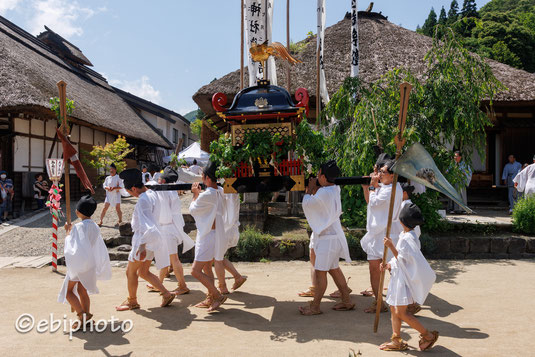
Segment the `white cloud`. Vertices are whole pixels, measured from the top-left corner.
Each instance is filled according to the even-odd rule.
[[[0,15],[4,15],[7,11],[12,10],[14,10],[21,1],[22,0],[0,0]]]
[[[117,80],[111,79],[108,81],[111,85],[119,88],[125,91],[150,101],[157,104],[160,104],[162,100],[161,98],[160,91],[156,90],[149,82],[149,76],[144,75],[139,79],[130,81],[124,80]]]
[[[28,21],[31,25],[31,33],[37,34],[43,31],[45,25],[65,38],[69,38],[75,36],[81,36],[83,33],[81,23],[95,15],[96,13],[106,11],[105,7],[94,10],[88,7],[81,6],[77,1],[61,0],[33,0],[31,5],[33,14]]]

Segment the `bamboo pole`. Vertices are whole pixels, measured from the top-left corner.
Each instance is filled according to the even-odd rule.
[[[63,81],[57,83],[59,92],[60,106],[60,112],[61,124],[60,129],[65,137],[68,137],[69,133],[69,128],[67,124],[66,101],[66,88],[67,84]],[[65,180],[65,190],[66,210],[66,214],[67,224],[71,224],[70,196],[70,160],[68,157],[67,160],[64,160]]]
[[[316,73],[317,77],[316,86],[316,129],[319,130],[320,124],[321,101],[320,88],[320,54],[321,50],[319,46],[317,46],[317,54],[316,63],[317,69]],[[319,31],[317,34],[318,38],[320,37]]]
[[[290,0],[287,0],[286,19],[287,23],[286,28],[287,50],[289,54],[290,52]],[[287,89],[291,96],[291,86],[290,69],[290,65],[291,64],[287,63],[286,80],[287,85]]]
[[[400,111],[398,125],[398,133],[395,140],[396,144],[396,154],[395,158],[396,160],[400,157],[403,145],[404,145],[405,139],[403,139],[403,134],[405,127],[407,113],[408,107],[409,95],[412,88],[410,84],[405,82],[401,84],[400,89],[401,94],[400,103]],[[383,292],[385,272],[384,270],[381,272],[378,292],[375,318],[373,331],[376,333],[378,329],[379,320],[383,301]],[[388,220],[386,232],[386,237],[390,237],[391,227],[392,226],[393,210],[395,201],[398,175],[394,173],[389,208]],[[382,261],[383,266],[385,265],[388,251],[388,247],[384,246],[384,249]]]
[[[241,50],[240,57],[240,89],[241,91],[244,87],[244,1],[246,0],[240,0],[241,12],[241,31],[240,29],[241,36],[241,47],[240,45]]]

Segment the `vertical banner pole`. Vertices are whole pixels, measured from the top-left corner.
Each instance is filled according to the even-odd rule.
[[[52,271],[55,272],[57,271],[57,253],[58,231],[58,214],[59,214],[58,210],[59,202],[52,198],[50,202],[52,206],[52,226],[53,230],[52,235]],[[52,190],[56,189],[59,190],[59,184],[58,180],[53,182]]]
[[[63,80],[57,83],[59,91],[60,105],[60,109],[61,127],[63,135],[67,137],[69,134],[69,127],[67,123],[66,102],[66,84]],[[65,182],[65,190],[66,212],[66,216],[67,224],[71,224],[70,195],[70,158],[64,158]]]
[[[289,54],[290,52],[290,0],[287,0],[287,12],[286,16],[287,24],[286,29],[287,35],[286,33],[287,45],[287,50]],[[286,77],[287,89],[291,96],[291,86],[290,69],[290,65],[291,64],[287,63],[287,70]]]
[[[241,37],[241,44],[240,49],[241,47],[240,60],[240,89],[241,91],[244,87],[244,24],[244,15],[245,17],[244,10],[245,5],[244,1],[246,0],[240,0],[241,12],[241,31],[240,29]]]

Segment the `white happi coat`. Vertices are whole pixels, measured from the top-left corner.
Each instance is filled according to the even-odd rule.
[[[361,241],[361,246],[368,256],[377,259],[382,259],[384,248],[384,238],[386,235],[386,231],[388,220],[389,208],[392,188],[392,184],[389,185],[382,185],[374,191],[370,191],[369,202],[367,208],[367,232]],[[399,215],[401,208],[401,203],[403,200],[403,192],[400,184],[397,182],[396,191],[390,236],[396,245],[398,237],[402,229],[399,219]]]
[[[158,223],[159,221],[162,236],[166,239],[176,241],[177,246],[183,243],[183,248],[182,252],[185,253],[194,247],[195,243],[184,231],[184,227],[185,223],[183,218],[180,199],[176,191],[155,191],[159,201],[158,218]]]
[[[420,250],[420,243],[419,238],[415,231],[413,230],[407,232],[402,232],[399,236],[399,240],[395,247],[398,252],[397,258],[393,258],[388,262],[391,266],[391,276],[387,294],[386,302],[392,306],[401,306],[413,303],[423,304],[436,278],[436,275],[423,255]]]
[[[67,270],[63,285],[58,297],[58,302],[65,303],[68,286],[68,281],[79,281],[89,294],[98,294],[97,280],[107,280],[111,279],[111,268],[109,256],[106,246],[101,236],[100,229],[96,223],[90,219],[86,219],[74,225],[70,233],[65,239],[64,253]],[[78,296],[76,286],[73,292]]]
[[[103,189],[110,188],[121,187],[121,190],[107,191],[106,189],[106,194],[105,203],[109,203],[111,206],[115,206],[121,203],[121,195],[128,195],[124,188],[123,180],[122,180],[117,173],[116,175],[112,176],[111,175],[107,176],[103,184]]]
[[[320,187],[315,195],[306,194],[303,199],[302,206],[304,213],[313,232],[311,238],[310,248],[314,249],[319,240],[335,239],[339,241],[342,248],[339,257],[344,259],[349,263],[351,260],[347,240],[343,231],[340,220],[340,216],[342,212],[342,208],[340,194],[341,190],[339,186],[330,186]]]
[[[228,247],[228,239],[225,232],[224,216],[226,215],[225,208],[226,205],[222,190],[207,187],[205,191],[200,193],[197,199],[191,202],[189,209],[196,222],[197,232],[196,240],[198,244],[202,245],[204,240],[210,233],[215,221],[215,258],[218,262],[224,259],[224,255]]]
[[[535,193],[535,163],[528,166],[517,174],[513,181],[513,182],[518,184],[516,188],[519,192],[523,192],[527,196]]]
[[[234,193],[224,194],[223,188],[219,187],[218,189],[223,195],[225,206],[225,214],[223,218],[225,226],[225,233],[227,241],[227,249],[237,246],[239,239],[239,228],[240,224],[239,220],[240,204],[239,195]]]
[[[135,261],[140,259],[137,251],[142,244],[146,244],[146,250],[154,252],[155,264],[159,270],[170,265],[169,255],[166,242],[162,236],[157,218],[160,213],[160,207],[158,197],[154,191],[150,190],[145,190],[138,198],[132,217],[131,224],[134,234],[132,238],[132,249],[129,256],[129,261]]]
[[[405,200],[401,203],[401,208],[402,210],[404,206],[412,204],[412,201],[409,199]],[[421,229],[419,225],[415,227],[414,230],[416,233],[419,238],[421,234]],[[401,210],[400,211],[401,213]]]

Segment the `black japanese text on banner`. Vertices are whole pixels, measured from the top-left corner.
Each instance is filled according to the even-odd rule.
[[[351,77],[358,77],[359,69],[359,49],[358,26],[358,19],[357,0],[351,0],[351,19],[352,23],[351,38]]]
[[[249,86],[255,86],[257,79],[263,79],[263,69],[261,63],[253,62],[249,52],[252,42],[260,45],[267,41],[268,43],[272,43],[272,37],[273,0],[245,0],[245,37],[248,60]],[[268,78],[274,86],[277,84],[276,73],[276,69],[274,60],[271,56],[268,61]]]

